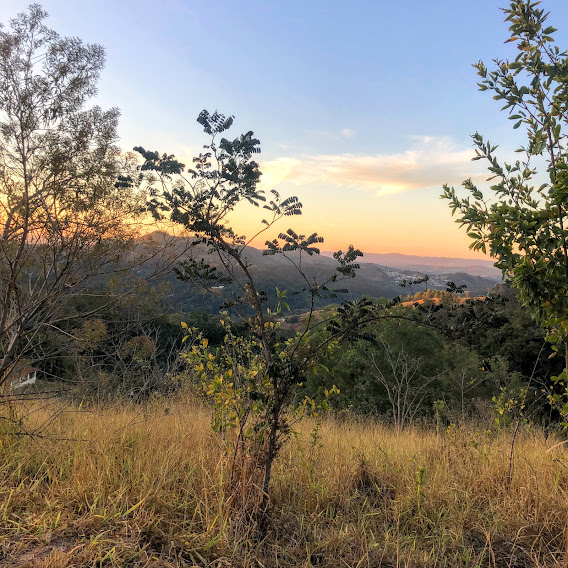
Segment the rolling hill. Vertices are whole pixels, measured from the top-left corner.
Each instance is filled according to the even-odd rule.
[[[349,293],[323,298],[317,303],[323,305],[366,295],[376,298],[382,297],[389,298],[410,293],[410,289],[401,287],[402,280],[410,280],[429,274],[430,282],[415,287],[414,292],[428,288],[445,289],[448,280],[464,286],[471,295],[483,295],[500,280],[500,273],[483,261],[402,255],[381,255],[371,254],[363,257],[356,278],[335,283],[334,288],[346,288]],[[327,253],[311,256],[303,254],[301,263],[307,282],[300,275],[292,262],[281,255],[265,256],[260,249],[249,247],[245,256],[260,290],[265,291],[269,299],[274,302],[277,288],[288,292],[287,302],[292,310],[304,311],[309,306],[309,297],[304,291],[313,280],[321,284],[335,271],[336,263]],[[218,285],[207,289],[177,279],[175,273],[171,270],[161,279],[170,283],[171,293],[164,298],[165,306],[177,312],[203,311],[216,314],[222,304],[240,291],[235,285]],[[194,247],[182,254],[182,258],[190,255],[197,259],[203,258],[221,270],[220,262],[202,247]],[[185,241],[177,238],[172,245],[178,251],[183,250]],[[299,263],[299,253],[293,253],[290,259]],[[144,276],[142,269],[137,275]]]

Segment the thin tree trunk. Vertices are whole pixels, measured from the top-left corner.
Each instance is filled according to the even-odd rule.
[[[274,391],[275,391],[274,404],[270,414],[270,427],[264,472],[263,488],[263,494],[260,508],[259,527],[259,531],[262,538],[266,531],[269,502],[269,494],[272,466],[277,453],[278,434],[282,401],[278,391],[277,378],[275,378]]]

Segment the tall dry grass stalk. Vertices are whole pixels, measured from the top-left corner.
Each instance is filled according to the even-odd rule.
[[[268,536],[260,542],[251,528],[250,511],[259,492],[248,482],[256,478],[248,462],[233,463],[210,426],[208,410],[192,402],[163,400],[144,407],[66,408],[54,415],[52,407],[26,408],[30,428],[52,417],[42,439],[18,436],[5,425],[0,450],[0,564],[7,566],[49,567],[102,566],[203,566],[440,567],[563,566],[568,479],[568,450],[564,444],[546,452],[555,443],[537,429],[524,429],[517,439],[513,480],[508,482],[510,434],[453,427],[441,435],[417,429],[400,432],[372,421],[325,420],[314,437],[311,422],[304,422],[280,455],[275,469]]]

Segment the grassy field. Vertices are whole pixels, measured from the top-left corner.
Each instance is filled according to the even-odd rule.
[[[242,480],[256,478],[244,463],[232,466],[217,435],[210,430],[208,411],[191,402],[160,401],[144,409],[137,407],[77,408],[56,406],[26,408],[29,428],[45,423],[45,438],[18,436],[4,427],[0,449],[0,566],[38,567],[177,567],[181,566],[320,567],[493,567],[564,566],[565,530],[568,500],[568,450],[554,438],[546,439],[539,429],[523,429],[516,443],[513,476],[509,484],[510,433],[451,427],[442,434],[416,428],[400,433],[374,422],[327,419],[314,440],[312,423],[305,421],[279,456],[274,477],[269,528],[265,539],[258,541],[247,519],[258,491]]]

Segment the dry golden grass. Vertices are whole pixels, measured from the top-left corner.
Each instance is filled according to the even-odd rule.
[[[257,541],[241,515],[219,437],[210,430],[208,411],[190,402],[160,401],[147,407],[67,408],[52,420],[45,439],[16,436],[5,431],[0,440],[0,565],[30,567],[177,567],[181,566],[336,567],[488,567],[563,566],[564,532],[568,500],[568,450],[562,445],[547,453],[557,440],[546,439],[538,429],[526,429],[517,441],[513,479],[509,486],[507,474],[510,434],[451,428],[442,436],[420,429],[397,432],[374,422],[326,420],[321,427],[321,439],[313,443],[310,433],[314,423],[304,422],[280,455],[274,472],[270,524],[266,539]],[[37,407],[27,420],[40,425],[54,409]]]

